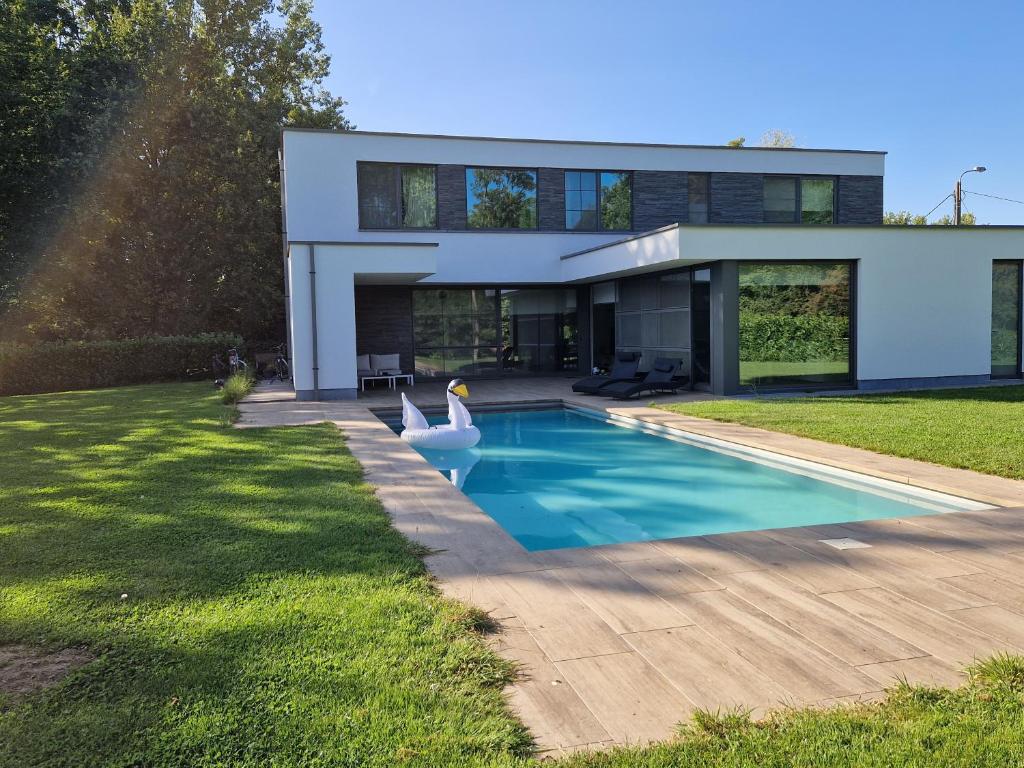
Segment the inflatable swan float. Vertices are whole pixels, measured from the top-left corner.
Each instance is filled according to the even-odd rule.
[[[479,429],[473,425],[471,416],[459,398],[468,397],[468,389],[462,379],[454,379],[448,384],[447,393],[449,423],[431,427],[421,412],[409,401],[404,392],[402,394],[403,411],[402,416],[403,431],[400,436],[412,446],[438,450],[458,450],[470,448],[476,445],[480,439]]]

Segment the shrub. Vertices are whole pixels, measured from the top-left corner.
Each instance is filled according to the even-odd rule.
[[[847,318],[830,315],[787,315],[740,312],[740,359],[747,361],[765,361],[798,362],[813,360],[844,360],[848,357],[849,339],[849,322]]]
[[[236,404],[240,401],[251,391],[253,384],[253,379],[246,374],[237,373],[230,376],[225,382],[221,392],[221,396],[222,400],[225,404],[232,405]]]
[[[229,347],[241,347],[243,341],[236,334],[210,334],[191,336],[152,337],[124,340],[25,344],[0,344],[0,394],[26,394],[96,388],[161,381],[195,378],[210,374],[213,356],[223,357]]]

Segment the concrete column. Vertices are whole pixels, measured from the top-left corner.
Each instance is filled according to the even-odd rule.
[[[738,265],[735,260],[714,262],[711,269],[711,391],[716,394],[727,395],[739,392],[739,352]]]
[[[289,246],[288,264],[290,291],[290,313],[291,317],[289,341],[294,385],[297,392],[313,392],[312,359],[312,324],[311,319],[309,261],[311,246],[303,244]]]

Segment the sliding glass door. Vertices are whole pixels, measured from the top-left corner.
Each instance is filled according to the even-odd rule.
[[[413,321],[416,373],[420,377],[487,376],[518,374],[544,374],[579,371],[577,288],[458,288],[418,289],[413,290]]]
[[[1022,290],[1022,261],[994,261],[992,275],[991,376],[995,378],[1015,378],[1021,375],[1021,312]]]

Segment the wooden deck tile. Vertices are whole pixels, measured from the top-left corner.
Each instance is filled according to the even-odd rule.
[[[693,704],[637,653],[631,652],[557,662],[556,666],[588,705],[599,721],[619,744],[637,744],[667,739],[672,736],[678,723],[688,720],[693,710]]]
[[[564,749],[581,745],[610,741],[611,737],[554,665],[541,650],[527,630],[514,627],[505,630],[490,643],[499,653],[521,665],[519,681],[509,689],[510,704],[524,721],[534,724],[533,733],[539,747]]]
[[[805,702],[866,692],[877,688],[877,683],[834,656],[727,590],[672,596],[667,599],[694,619],[696,623],[719,642],[744,658],[756,668],[792,693],[798,700]]]
[[[722,584],[689,567],[679,560],[666,555],[649,559],[621,562],[617,566],[635,580],[655,594],[663,596],[720,589],[724,588]]]
[[[931,609],[886,589],[873,589],[833,593],[823,596],[842,608],[898,636],[929,653],[958,667],[971,663],[977,658],[1000,652],[1014,651],[1011,646],[952,618],[948,615]]]
[[[970,548],[971,549],[953,550],[947,554],[951,557],[977,567],[1002,580],[1018,586],[1024,586],[1024,558],[1010,554]]]
[[[759,563],[764,567],[783,574],[794,583],[814,593],[866,588],[877,586],[874,582],[851,570],[826,562],[803,549],[792,546],[761,532],[751,532],[721,535],[714,538],[714,542],[729,548]]]
[[[903,680],[912,685],[923,685],[937,687],[957,687],[965,682],[966,676],[952,665],[933,656],[925,656],[917,658],[863,665],[858,668],[886,687],[891,687]]]
[[[969,542],[970,546],[984,549],[994,552],[1024,551],[1024,535],[1012,533],[1006,529],[992,526],[965,515],[954,513],[913,517],[904,519],[907,524],[942,533]]]
[[[696,626],[651,631],[624,635],[625,639],[653,666],[684,694],[696,707],[715,711],[736,708],[751,710],[755,717],[762,716],[768,709],[792,703],[793,697],[785,688],[760,672],[756,667]]]
[[[621,652],[629,650],[625,642],[561,580],[550,571],[539,571],[530,573],[492,577],[492,581],[508,606],[520,618],[549,658],[554,661]]]
[[[567,584],[599,616],[618,634],[624,633],[691,625],[691,620],[610,562],[601,566],[561,569],[550,571]]]
[[[666,554],[679,560],[686,565],[711,578],[721,574],[763,569],[765,566],[726,548],[705,537],[686,537],[653,542],[656,548]]]
[[[1024,585],[1015,583],[986,572],[979,573],[945,579],[950,583],[960,589],[977,595],[989,601],[1003,605],[1017,611],[1024,612]]]
[[[873,548],[861,549],[838,550],[819,541],[786,530],[772,532],[771,536],[791,542],[793,546],[807,551],[830,563],[858,573],[872,586],[883,586],[906,597],[938,610],[951,610],[982,605],[989,601],[958,589],[953,585],[941,580],[922,577],[917,571],[901,564],[892,558],[882,557],[874,553]],[[790,578],[789,571],[780,571],[785,577]],[[822,592],[845,591],[840,589],[822,591]]]
[[[603,545],[593,550],[598,553],[605,559],[614,563],[646,559],[660,554],[654,542],[646,541],[628,542],[619,544]]]
[[[832,603],[792,584],[780,575],[767,572],[750,572],[721,577],[729,590],[795,631],[852,665],[892,661],[926,655],[923,650],[837,607]]]
[[[951,617],[969,626],[1001,640],[1015,647],[1015,652],[1024,651],[1024,615],[998,605],[989,605],[976,608],[965,609],[947,612]]]

